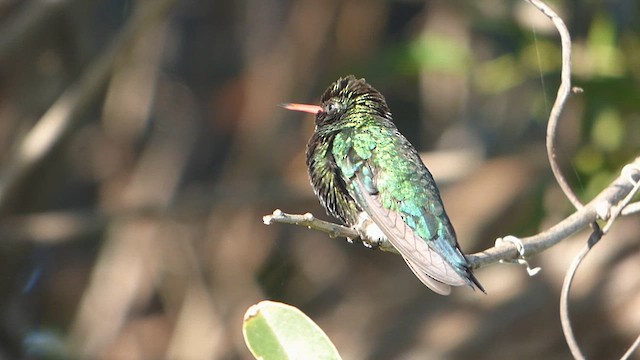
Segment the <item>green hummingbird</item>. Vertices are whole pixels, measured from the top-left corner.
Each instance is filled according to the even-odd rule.
[[[382,94],[362,79],[349,75],[336,81],[323,93],[321,106],[301,104],[282,104],[287,109],[315,114],[315,130],[307,145],[306,162],[314,191],[327,212],[358,232],[361,241],[368,247],[399,253],[416,276],[427,286],[438,294],[449,295],[452,286],[468,285],[485,291],[472,272],[470,265],[460,249],[455,232],[445,211],[436,183],[415,149],[394,125],[391,113]]]

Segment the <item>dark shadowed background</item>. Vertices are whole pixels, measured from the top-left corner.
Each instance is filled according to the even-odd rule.
[[[304,160],[305,145],[314,128],[312,116],[283,110],[279,102],[317,102],[324,89],[341,75],[364,77],[386,96],[398,127],[422,153],[437,181],[464,252],[475,252],[491,246],[497,237],[534,235],[570,214],[572,209],[552,177],[544,149],[546,121],[559,82],[560,54],[558,37],[550,22],[523,1],[240,0],[236,1],[0,0],[0,358],[173,359],[250,359],[240,327],[246,307],[266,298],[300,307],[325,330],[345,359],[569,359],[558,316],[559,291],[566,268],[589,235],[586,231],[531,259],[543,271],[532,279],[517,265],[494,265],[476,271],[488,294],[461,287],[445,298],[431,292],[414,277],[400,257],[370,250],[301,227],[262,224],[262,217],[277,208],[294,213],[309,212],[328,220],[309,186]],[[640,10],[637,0],[612,1],[560,1],[553,4],[567,22],[574,40],[574,81],[585,93],[571,97],[559,127],[559,162],[583,201],[593,198],[639,152],[640,132]],[[579,269],[571,299],[575,333],[590,359],[618,358],[640,331],[640,224],[636,216],[620,220]]]

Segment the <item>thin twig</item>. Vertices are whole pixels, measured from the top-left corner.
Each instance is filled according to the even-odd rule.
[[[593,231],[587,242],[575,258],[565,276],[560,296],[560,313],[561,323],[564,335],[569,348],[572,354],[575,359],[585,359],[585,358],[581,351],[574,334],[569,314],[569,303],[568,298],[574,276],[579,266],[590,250],[602,237],[603,233],[595,221],[592,225]]]
[[[576,209],[580,209],[583,205],[575,194],[562,174],[562,172],[556,160],[557,155],[556,152],[555,143],[557,124],[565,103],[571,92],[571,40],[569,32],[563,21],[551,8],[541,1],[537,0],[525,0],[544,14],[553,22],[561,37],[562,55],[561,82],[558,90],[557,95],[548,120],[546,142],[547,153],[550,165],[557,182],[560,186],[565,195],[571,202]]]
[[[331,238],[342,237],[353,239],[358,238],[359,236],[358,232],[352,228],[329,222],[315,218],[311,213],[308,213],[301,215],[285,213],[278,209],[270,215],[266,215],[263,217],[263,221],[267,226],[275,222],[279,223],[292,224],[302,226],[327,233]]]

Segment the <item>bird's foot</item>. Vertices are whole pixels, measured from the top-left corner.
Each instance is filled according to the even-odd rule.
[[[365,212],[361,212],[358,217],[358,221],[353,227],[359,234],[360,240],[364,246],[370,249],[377,249],[382,246],[383,246],[387,239],[379,228],[370,218]]]
[[[369,249],[376,249],[380,246],[382,242],[378,240],[372,239],[367,238],[366,235],[361,233],[359,237],[353,238],[347,238],[347,242],[351,244],[358,243],[362,243],[363,246]],[[352,228],[357,231],[358,229],[355,227]]]

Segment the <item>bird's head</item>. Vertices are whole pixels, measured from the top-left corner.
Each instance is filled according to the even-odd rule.
[[[330,86],[324,93],[321,100],[322,102],[321,106],[302,104],[283,104],[284,107],[290,110],[312,113],[316,115],[316,125],[320,128],[327,127],[331,128],[342,127],[355,127],[370,119],[374,118],[378,116],[390,119],[391,115],[389,109],[383,96],[363,79],[356,79],[353,75],[349,75],[339,79]],[[375,115],[374,117],[365,115]]]

